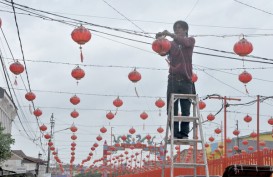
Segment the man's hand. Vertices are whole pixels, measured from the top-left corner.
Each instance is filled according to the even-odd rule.
[[[165,35],[161,32],[158,32],[156,35],[156,39],[163,36]]]

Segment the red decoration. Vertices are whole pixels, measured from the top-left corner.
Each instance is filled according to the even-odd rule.
[[[29,101],[33,101],[36,97],[36,96],[33,92],[29,92],[25,94],[25,98]]]
[[[110,120],[114,118],[115,115],[110,111],[110,113],[109,111],[106,115],[106,118]]]
[[[233,133],[236,137],[237,136],[240,134],[240,131],[238,130],[234,130]]]
[[[123,105],[123,101],[118,97],[113,101],[113,105],[117,107],[121,107]]]
[[[50,139],[51,137],[51,135],[49,134],[45,134],[44,137],[46,139]]]
[[[73,141],[71,144],[72,147],[75,147],[76,145],[75,141],[74,143]]]
[[[260,141],[259,144],[261,146],[265,146],[266,145],[265,141]]]
[[[205,143],[205,147],[208,148],[209,146],[209,144],[207,143]]]
[[[201,99],[199,102],[199,109],[202,110],[206,107],[205,101],[204,103]]]
[[[46,131],[47,130],[47,126],[45,126],[44,124],[40,126],[40,130],[42,131]]]
[[[209,139],[210,142],[213,142],[214,140],[215,139],[211,136]]]
[[[207,120],[212,121],[216,118],[215,117],[214,115],[210,113],[207,117]]]
[[[91,150],[94,151],[95,149],[95,147],[91,147]]]
[[[72,111],[70,115],[71,115],[72,118],[76,118],[80,115],[79,114],[75,109],[74,111]]]
[[[42,115],[42,111],[38,108],[37,109],[33,111],[33,114],[37,117],[41,116]]]
[[[147,140],[150,140],[151,138],[152,137],[148,134],[146,137]]]
[[[52,151],[56,150],[55,149],[55,147],[51,146],[50,149]]]
[[[160,126],[157,130],[159,134],[160,133],[164,132],[164,129],[161,127]]]
[[[70,98],[70,102],[74,105],[76,105],[80,103],[80,98],[77,96],[75,95]]]
[[[76,140],[77,138],[77,137],[74,133],[71,137],[72,140]]]
[[[17,62],[12,63],[9,68],[12,73],[16,75],[18,75],[22,73],[23,71],[24,73],[24,65],[22,65],[19,61],[15,61]]]
[[[78,80],[82,79],[85,75],[85,73],[83,69],[81,69],[78,65],[77,67],[73,69],[71,73],[72,77],[76,79],[77,80]]]
[[[268,118],[268,124],[273,125],[273,120],[272,116],[269,120]]]
[[[244,121],[248,123],[252,121],[252,117],[248,115],[244,117]]]
[[[130,72],[128,76],[129,80],[133,82],[134,83],[139,82],[137,81],[141,80],[141,75],[136,69],[135,67],[134,70]]]
[[[233,48],[234,52],[238,55],[241,56],[245,56],[249,54],[253,51],[253,47],[252,44],[243,37],[244,38],[240,39],[237,43],[236,42]]]
[[[171,47],[171,45],[170,41],[166,40],[168,39],[163,38],[159,38],[155,40],[152,44],[152,49],[157,53],[162,56],[166,55],[169,51]]]
[[[48,146],[53,146],[53,142],[49,141],[48,144]]]
[[[239,80],[243,83],[245,84],[251,81],[252,79],[252,75],[246,71],[243,71],[239,76]]]
[[[226,143],[231,143],[233,141],[229,138],[227,138],[226,141]]]
[[[78,27],[72,31],[71,36],[74,41],[80,45],[80,54],[81,62],[83,62],[83,58],[82,49],[81,45],[83,45],[90,40],[92,35],[91,35],[90,31],[81,25],[81,26]]]
[[[99,141],[103,140],[102,139],[102,137],[100,135],[95,138]]]
[[[129,130],[130,135],[131,134],[134,134],[136,131],[133,127]]]
[[[164,107],[165,103],[160,97],[155,103],[155,105],[159,108],[160,108]]]
[[[94,143],[93,146],[96,148],[99,146],[98,143]]]
[[[250,137],[255,138],[257,137],[257,133],[256,133],[253,131],[250,135]]]
[[[247,140],[243,140],[242,143],[244,145],[248,145],[248,141]]]
[[[217,128],[213,131],[217,134],[220,134],[222,130],[219,128]]]
[[[108,130],[104,127],[103,126],[100,130],[101,133],[106,133],[107,131]]]
[[[140,114],[140,118],[144,120],[146,120],[148,118],[148,114],[144,111],[144,112]]]
[[[239,147],[238,146],[234,146],[233,149],[237,151],[238,149],[239,151]]]
[[[193,73],[192,74],[192,82],[196,83],[195,82],[199,79],[198,78],[197,74]]]
[[[72,125],[70,128],[70,129],[73,133],[77,131],[78,130],[76,126]]]
[[[127,138],[124,134],[121,138],[124,142]]]
[[[249,146],[248,149],[250,151],[254,150],[253,146]]]

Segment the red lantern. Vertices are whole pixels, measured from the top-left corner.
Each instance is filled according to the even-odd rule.
[[[70,128],[70,129],[72,132],[76,132],[78,130],[76,126],[72,125]]]
[[[129,80],[133,82],[134,83],[139,82],[137,81],[141,80],[141,75],[136,69],[135,67],[134,70],[130,72],[128,76]]]
[[[160,108],[164,107],[165,103],[160,97],[157,101],[156,99],[155,105],[159,108]]]
[[[237,151],[238,149],[239,151],[239,147],[238,146],[234,146],[233,149]]]
[[[79,114],[75,109],[74,111],[72,111],[70,115],[71,115],[72,118],[76,118],[80,115]]]
[[[205,101],[204,103],[202,100],[200,100],[198,106],[199,104],[199,109],[202,110],[206,107]]]
[[[55,147],[51,146],[50,149],[52,151],[56,150],[55,149]]]
[[[71,36],[74,41],[80,45],[80,54],[81,62],[83,62],[83,58],[82,49],[81,45],[83,45],[90,40],[92,35],[91,35],[90,31],[81,25],[81,26],[78,27],[72,31]]]
[[[256,133],[253,131],[250,135],[250,137],[255,138],[257,137],[257,133]]]
[[[71,155],[74,156],[75,154],[75,152],[71,152]]]
[[[195,83],[198,79],[198,78],[197,74],[193,73],[192,74],[192,82]]]
[[[144,120],[148,118],[148,114],[144,111],[144,112],[140,114],[140,118]]]
[[[152,137],[148,134],[146,137],[147,140],[150,140],[151,138]]]
[[[71,137],[72,140],[76,140],[77,138],[77,137],[74,133]]]
[[[29,92],[25,94],[25,98],[29,101],[33,101],[36,97],[36,96],[33,92]]]
[[[118,97],[113,101],[113,105],[117,107],[121,107],[123,105],[123,101]]]
[[[103,140],[102,139],[102,137],[100,135],[95,138],[99,141]]]
[[[265,146],[266,145],[265,141],[260,141],[259,144],[261,146]]]
[[[71,144],[72,147],[75,147],[76,145],[75,141],[74,143],[73,141]]]
[[[76,104],[80,103],[80,98],[77,96],[75,95],[70,98],[70,102],[74,105],[78,105]]]
[[[49,141],[48,144],[48,146],[53,146],[53,142]]]
[[[106,133],[107,131],[108,130],[104,127],[103,126],[100,130],[101,133]]]
[[[91,150],[94,151],[95,149],[95,147],[91,147]]]
[[[46,131],[47,130],[47,126],[45,126],[44,124],[40,126],[40,130],[42,131]]]
[[[77,80],[78,80],[82,79],[85,75],[85,73],[83,69],[81,69],[78,65],[77,67],[73,69],[71,73],[72,77],[76,79]]]
[[[12,73],[16,75],[18,75],[22,73],[23,71],[24,73],[24,65],[22,65],[19,61],[15,61],[17,62],[12,63],[9,68]]]
[[[248,149],[249,151],[253,151],[254,150],[253,146],[249,146]]]
[[[244,38],[240,39],[237,43],[236,42],[233,48],[234,52],[238,55],[241,56],[245,56],[249,54],[253,51],[253,47],[252,44],[243,37]]]
[[[252,117],[248,115],[244,117],[244,121],[248,123],[252,121]]]
[[[269,120],[268,118],[268,124],[273,125],[273,120],[272,116]]]
[[[159,134],[160,133],[164,132],[164,129],[161,127],[160,126],[157,130]]]
[[[44,137],[46,139],[50,139],[51,137],[51,135],[49,134],[45,134]]]
[[[251,81],[252,79],[252,75],[246,71],[243,71],[239,76],[239,80],[243,83],[245,84]]]
[[[214,140],[215,139],[211,136],[209,139],[210,142],[213,142]]]
[[[97,143],[94,143],[93,145],[96,149],[99,145]]]
[[[106,118],[110,120],[114,118],[115,115],[110,111],[110,113],[109,111],[106,115]]]
[[[124,135],[120,138],[124,141],[126,141],[127,137]]]
[[[208,148],[209,146],[209,144],[207,143],[205,143],[205,147]]]
[[[244,145],[248,145],[248,141],[247,140],[243,140],[242,143]]]
[[[130,135],[131,134],[134,134],[136,131],[133,127],[129,130]]]
[[[57,155],[57,152],[53,151],[55,152],[52,152],[53,155]]]
[[[221,129],[219,128],[218,128],[214,130],[216,134],[220,134],[221,133]]]
[[[236,137],[237,136],[240,134],[240,131],[238,130],[234,130],[233,133]]]
[[[222,145],[217,146],[221,149],[223,149],[224,146]]]
[[[212,121],[216,118],[215,117],[214,115],[210,113],[207,117],[207,120]]]
[[[229,138],[227,138],[226,141],[226,143],[231,143],[233,141]]]
[[[153,51],[154,51],[160,55],[162,56],[166,55],[169,51],[171,47],[171,45],[170,41],[166,40],[168,39],[163,38],[159,38],[157,39],[152,43],[152,47]]]
[[[37,117],[41,116],[42,115],[42,111],[38,108],[37,109],[33,111],[33,114]]]

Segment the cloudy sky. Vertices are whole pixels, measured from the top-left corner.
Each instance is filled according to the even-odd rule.
[[[87,1],[59,0],[45,1],[22,0],[14,2],[28,7],[15,8],[18,25],[31,88],[37,97],[34,101],[35,108],[39,107],[43,111],[43,115],[38,120],[40,124],[44,124],[49,128],[50,117],[53,112],[55,123],[54,145],[58,149],[60,160],[68,164],[70,157],[71,131],[67,130],[73,123],[77,126],[76,155],[75,163],[79,163],[86,158],[99,133],[110,144],[110,129],[117,136],[127,134],[131,126],[137,130],[136,134],[156,136],[155,142],[159,143],[164,136],[157,133],[156,129],[161,125],[165,130],[166,118],[165,106],[160,117],[157,107],[153,104],[161,96],[165,101],[168,70],[168,66],[164,59],[152,51],[150,43],[154,40],[155,33],[166,29],[172,31],[172,24],[178,20],[186,20],[189,24],[189,35],[196,38],[195,54],[193,56],[194,71],[198,76],[196,87],[199,97],[203,99],[212,94],[242,99],[240,103],[245,103],[255,100],[257,95],[272,96],[273,80],[271,76],[273,67],[272,46],[273,25],[269,22],[273,21],[273,2],[269,0],[252,1],[240,0],[242,1],[231,0],[219,1],[215,0],[191,1],[179,0],[165,1],[161,0],[153,1],[99,0]],[[24,97],[26,91],[24,84],[29,89],[25,71],[22,75],[23,80],[18,78],[18,86],[12,85],[19,100],[15,102],[19,108],[18,112],[26,132],[21,125],[18,118],[14,121],[12,134],[16,141],[12,149],[22,149],[27,155],[37,157],[39,151],[46,158],[40,146],[39,131],[35,116],[31,113],[29,103]],[[12,62],[12,55],[22,63],[22,55],[13,13],[9,2],[1,0],[0,11],[2,22],[2,29],[12,52],[11,56],[2,33],[0,36],[1,42],[1,52],[8,67]],[[247,135],[256,129],[256,103],[249,106],[229,106],[228,111],[228,136],[233,137],[232,132],[238,119],[241,135]],[[243,62],[239,56],[218,51],[233,52],[233,46],[243,34],[253,45],[254,49],[251,54],[257,58],[244,57],[249,60],[266,62],[244,62],[247,71],[252,74],[253,79],[247,86],[249,94],[247,94],[244,85],[238,81],[238,76],[243,70]],[[84,62],[80,62],[79,46],[72,40],[70,35],[75,27],[69,24],[78,25],[82,24],[92,32],[92,39],[83,46]],[[271,131],[272,127],[267,124],[267,120],[272,116],[272,109],[273,103],[270,98],[261,103],[261,132]],[[206,140],[210,136],[214,136],[218,142],[222,137],[214,134],[214,130],[223,122],[223,111],[216,116],[215,123],[204,123]],[[204,120],[209,113],[215,114],[222,106],[222,101],[206,99],[207,107],[201,112]],[[105,116],[109,110],[116,111],[112,103],[119,95],[124,103],[113,120],[109,121]],[[79,64],[85,71],[86,75],[77,85],[75,79],[71,77],[71,71]],[[132,71],[135,66],[141,74],[142,80],[135,84],[128,80],[128,73]],[[82,101],[76,107],[68,101],[76,92]],[[94,160],[102,157],[102,140],[94,155]],[[132,31],[138,34],[145,32],[146,37],[120,32],[121,28]],[[242,119],[248,114],[253,117],[253,121],[248,125]],[[75,108],[81,115],[76,119],[71,118],[70,114]],[[144,121],[138,116],[145,110],[150,117]],[[236,58],[240,60],[199,54],[203,53]],[[1,68],[1,86],[7,88]],[[98,130],[104,126],[108,129],[107,133],[101,134]],[[43,149],[47,148],[45,139],[42,138]],[[9,71],[10,79],[14,82],[14,75]],[[138,90],[139,98],[135,94],[134,86]],[[239,102],[230,100],[230,104]],[[256,57],[263,57],[263,60]],[[205,47],[210,49],[199,48]]]

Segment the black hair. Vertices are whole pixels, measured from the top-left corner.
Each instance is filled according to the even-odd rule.
[[[173,30],[177,25],[179,25],[184,29],[188,31],[189,27],[187,23],[184,21],[176,21],[173,26]]]

